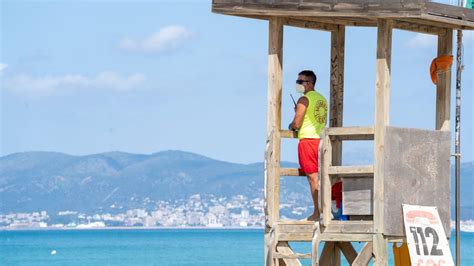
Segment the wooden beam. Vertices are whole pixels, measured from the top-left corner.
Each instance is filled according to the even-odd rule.
[[[443,16],[428,14],[421,14],[420,18],[418,19],[425,21],[429,21],[427,22],[431,25],[436,25],[440,27],[447,28],[458,29],[473,30],[474,28],[473,22],[469,21],[462,20],[444,17]]]
[[[320,30],[325,31],[333,31],[337,29],[337,25],[320,22],[304,20],[295,18],[286,18],[284,22],[285,25],[296,27],[308,29]]]
[[[301,266],[301,262],[298,259],[311,258],[311,254],[307,254],[295,253],[286,241],[282,241],[277,244],[277,245],[276,249],[278,253],[274,253],[274,258],[277,259],[281,259],[281,263],[279,263],[279,265],[292,266]]]
[[[356,258],[352,263],[351,265],[355,265],[359,266],[364,265],[368,265],[372,257],[373,249],[373,243],[371,242],[367,242],[361,250],[357,257]]]
[[[427,1],[425,4],[424,13],[429,14],[436,15],[444,17],[449,17],[454,19],[459,20],[474,22],[474,10],[462,7],[457,6],[431,2]]]
[[[331,265],[331,258],[334,252],[335,242],[325,242],[324,245],[319,261],[319,265],[323,266],[324,265]]]
[[[337,242],[336,244],[340,249],[345,257],[349,264],[350,265],[351,265],[358,255],[356,251],[352,245],[351,242]]]
[[[281,117],[282,78],[282,66],[283,34],[283,22],[281,18],[271,18],[269,24],[269,40],[268,63],[268,88],[267,95],[268,99],[267,108],[267,139],[265,155],[264,173],[265,183],[265,196],[264,194],[265,203],[264,207],[266,220],[265,223],[265,239],[270,239],[267,236],[270,232],[273,225],[279,218],[279,200],[280,178],[280,139]],[[266,265],[273,265],[273,260],[269,261],[267,254],[270,252],[266,247],[265,252]]]
[[[330,221],[326,226],[322,228],[322,231],[323,235],[327,233],[333,233],[350,234],[369,233],[373,233],[373,222],[371,221]]]
[[[429,25],[420,24],[409,20],[410,19],[405,19],[407,20],[400,20],[394,21],[394,23],[393,27],[399,29],[408,31],[421,33],[426,34],[437,35],[443,30],[440,28],[435,26]]]
[[[328,169],[328,174],[342,177],[346,178],[347,177],[368,177],[373,176],[374,172],[374,167],[371,165],[366,165],[362,166],[330,166]]]
[[[280,130],[280,137],[283,138],[297,138],[297,133],[296,131],[284,130]]]
[[[331,207],[331,188],[332,184],[331,179],[329,175],[329,168],[331,164],[332,156],[332,144],[327,134],[323,133],[321,139],[323,142],[322,149],[319,153],[321,162],[320,163],[321,168],[318,175],[320,179],[321,185],[321,195],[322,219],[320,223],[323,227],[329,224],[332,218]]]
[[[372,127],[332,127],[326,129],[326,133],[331,136],[335,136],[339,137],[355,135],[372,135],[373,137],[374,132],[374,128]]]
[[[284,259],[285,263],[285,265],[292,265],[294,262],[294,265],[301,265],[301,262],[300,264],[299,259],[311,259],[311,253],[298,253],[286,254],[276,253],[274,256],[274,258],[280,259]]]
[[[331,54],[330,99],[329,122],[329,127],[343,127],[343,115],[344,81],[344,67],[345,45],[345,26],[339,25],[336,30],[331,33]],[[336,139],[333,143],[332,165],[342,165],[342,142]]]
[[[385,149],[384,145],[385,137],[385,129],[389,124],[390,81],[391,71],[391,54],[392,32],[392,21],[387,19],[380,19],[378,23],[377,46],[376,77],[375,107],[374,146],[374,234],[374,252],[375,258],[374,265],[387,265],[388,261],[387,254],[387,246],[383,236],[384,230],[384,187]]]
[[[374,127],[331,127],[325,129],[327,134],[329,135],[331,139],[346,140],[351,140],[349,141],[358,140],[374,140]],[[295,131],[285,130],[280,130],[280,134],[281,138],[297,138],[297,134]]]
[[[214,0],[212,6],[212,12],[231,15],[242,15],[247,14],[273,16],[298,16],[331,17],[377,17],[382,18],[420,16],[422,3],[417,3],[413,1],[410,4],[405,1],[402,3],[395,1],[383,1],[376,3],[369,1],[336,1],[332,2],[326,1],[302,1],[298,0],[288,1],[278,1],[279,3],[272,1],[245,1],[245,4],[241,1],[232,1],[226,0],[224,1]]]
[[[335,242],[333,255],[331,259],[332,261],[331,265],[338,266],[340,266],[341,262],[341,251],[338,245]]]
[[[305,176],[305,174],[301,169],[297,168],[281,168],[280,171],[280,175],[283,176]]]
[[[281,241],[312,241],[314,230],[315,221],[282,221],[277,223],[278,235],[278,239]]]
[[[305,16],[300,18],[302,19],[312,21],[321,22],[331,24],[335,24],[343,26],[343,25],[348,26],[362,26],[367,27],[374,26],[378,25],[376,19],[368,17],[331,17],[321,16],[317,17]]]
[[[333,241],[337,242],[342,241],[348,241],[352,242],[356,241],[359,242],[371,242],[373,239],[373,234],[371,233],[356,233],[352,234],[338,233],[328,233],[326,232],[320,236],[320,241]]]
[[[438,78],[436,98],[436,130],[450,131],[450,112],[451,90],[451,68],[446,72],[438,74]],[[452,55],[452,51],[453,31],[450,29],[446,29],[438,35],[438,56],[445,55]]]

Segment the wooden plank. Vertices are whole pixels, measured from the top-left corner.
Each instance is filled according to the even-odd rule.
[[[451,213],[450,206],[450,196],[451,172],[450,168],[451,142],[451,133],[446,131],[392,127],[387,127],[385,135],[385,158],[397,158],[397,160],[390,160],[385,163],[384,202],[385,210],[384,235],[389,236],[405,236],[402,204],[426,206],[436,206],[447,236],[449,238]]]
[[[431,2],[427,1],[425,4],[425,8],[423,9],[423,13],[426,14],[436,15],[444,17],[449,17],[457,20],[461,20],[474,22],[474,10],[457,6]]]
[[[314,230],[315,222],[311,221],[281,221],[276,224],[278,235],[278,239],[282,241],[312,241]]]
[[[379,233],[383,233],[383,189],[384,167],[384,138],[385,128],[389,123],[390,76],[391,68],[391,50],[392,22],[389,20],[380,19],[378,28],[377,43],[376,79],[375,107],[374,146],[374,198],[375,202],[374,207],[375,232]]]
[[[374,138],[374,129],[371,127],[331,127],[326,130],[326,131],[328,135],[333,138],[336,138],[340,140],[373,140]]]
[[[331,33],[331,56],[330,97],[329,124],[329,128],[334,127],[343,127],[343,110],[344,88],[344,65],[345,43],[345,26],[339,25],[336,30]],[[339,140],[332,142],[333,148],[332,160],[331,165],[342,165],[342,142]]]
[[[276,248],[277,252],[273,254],[273,258],[278,259],[282,259],[282,263],[280,263],[280,264],[288,266],[301,266],[299,259],[308,257],[307,256],[307,254],[295,253],[293,251],[289,245],[288,242],[283,241],[278,243]],[[309,258],[311,258],[311,254],[309,254]]]
[[[363,266],[368,265],[372,257],[373,249],[373,243],[371,242],[367,242],[361,250],[357,257],[356,258],[352,263],[351,265],[360,266],[365,265]]]
[[[348,26],[361,26],[365,27],[372,26],[376,26],[377,24],[376,19],[372,18],[358,17],[320,17],[302,16],[304,17],[299,17],[300,19],[310,21],[321,22],[331,24],[337,24],[343,26],[343,25]]]
[[[343,210],[343,215],[355,215],[359,216],[364,215],[373,215],[373,178],[359,177],[357,178],[343,178],[342,204]]]
[[[390,83],[391,67],[392,20],[380,19],[378,27],[377,40],[376,82],[375,105],[374,146],[374,233],[376,233],[374,240],[381,240],[373,244],[378,247],[374,251],[375,260],[373,265],[387,265],[388,261],[387,252],[387,248],[383,246],[381,239],[383,240],[384,226],[384,185],[385,149],[384,145],[385,137],[385,129],[389,122]]]
[[[288,130],[280,130],[280,137],[283,138],[298,138],[297,136],[297,132]]]
[[[360,233],[354,234],[334,233],[329,233],[325,232],[327,233],[321,234],[320,239],[322,241],[333,241],[338,242],[342,241],[349,242],[356,242],[354,241],[361,242],[371,242],[373,239],[373,234],[371,233]]]
[[[311,242],[313,237],[313,232],[289,232],[285,233],[279,233],[279,238],[281,241],[300,242]]]
[[[331,265],[331,257],[334,251],[335,242],[325,242],[324,245],[319,261],[319,265]]]
[[[400,20],[394,21],[394,23],[393,27],[399,29],[408,31],[421,33],[425,34],[438,35],[442,30],[441,28],[434,26],[421,24],[411,21],[408,19],[406,20]]]
[[[334,250],[333,254],[332,261],[331,265],[338,266],[340,266],[341,262],[341,251],[338,245],[335,242]]]
[[[269,215],[270,225],[277,221],[279,216],[279,199],[280,175],[279,171],[280,159],[280,138],[279,131],[281,127],[281,109],[282,87],[282,60],[283,38],[283,22],[281,18],[271,18],[269,25],[269,50],[268,63],[269,67],[268,72],[268,104],[267,127],[267,131],[268,139],[271,139],[271,145],[266,163],[268,174],[269,192],[266,198],[273,198],[269,207]]]
[[[339,247],[346,259],[350,266],[353,262],[356,258],[358,254],[350,242],[338,242],[335,244]]]
[[[321,222],[320,222],[322,226],[326,226],[330,223],[332,218],[331,207],[331,189],[332,185],[330,176],[329,175],[329,169],[332,157],[332,144],[328,136],[324,132],[322,138],[323,142],[322,151],[320,154],[322,160],[320,164],[322,166],[319,170],[319,177],[321,180],[321,196],[322,218]]]
[[[273,225],[279,218],[279,202],[280,180],[280,139],[281,117],[282,72],[283,24],[282,19],[278,18],[272,18],[269,23],[269,40],[268,63],[268,88],[267,95],[268,99],[267,108],[267,139],[265,155],[264,172],[265,192],[264,196],[265,226],[266,239],[270,239],[267,236],[270,232]],[[265,244],[265,265],[273,265],[273,259],[269,260],[271,253]]]
[[[365,165],[363,166],[330,166],[328,169],[328,175],[337,175],[337,176],[346,178],[353,177],[369,177],[373,176],[374,172],[374,168],[373,165]]]
[[[288,26],[297,27],[301,28],[318,30],[327,31],[333,31],[337,29],[337,25],[320,22],[304,20],[300,19],[292,18],[287,18],[284,23]]]
[[[295,225],[309,226],[313,226],[315,222],[314,221],[298,220],[281,220],[277,222],[276,225],[281,226],[279,227],[288,225],[290,226]]]
[[[280,2],[270,1],[260,1],[256,2],[247,0],[243,3],[240,1],[223,1],[213,0],[212,11],[218,13],[237,15],[248,13],[272,16],[322,16],[345,17],[395,17],[418,16],[422,13],[422,2],[416,1],[411,2],[407,1],[382,1],[378,2],[370,1],[339,1],[332,3],[325,1],[301,1],[297,0]]]
[[[303,20],[311,21],[315,19],[307,19],[306,17],[318,19],[326,19],[319,21],[331,24],[336,24],[352,26],[374,26],[377,24],[371,21],[375,18],[391,18],[395,19],[414,18],[419,18],[431,25],[437,22],[439,27],[447,27],[463,29],[474,29],[474,11],[469,9],[422,0],[414,1],[379,1],[378,3],[370,0],[364,1],[354,1],[349,0],[333,2],[323,1],[313,1],[309,0],[305,1],[294,0],[276,1],[265,1],[213,0],[212,8],[212,12],[223,14],[239,16],[255,16],[268,17],[272,16],[293,17],[304,17]]]
[[[373,250],[372,252],[374,259],[374,265],[388,265],[388,242],[386,237],[382,234],[374,234],[373,239],[373,247],[372,245]]]
[[[322,232],[323,234],[328,233],[339,233],[348,234],[369,233],[373,233],[373,227],[374,225],[372,221],[331,221],[328,225],[322,228]]]
[[[271,228],[268,232],[266,230],[264,237],[265,244],[264,245],[264,265],[268,266],[272,266],[275,265],[275,261],[273,257],[274,252],[276,252],[276,245],[278,241],[276,235],[276,233],[275,228]]]
[[[438,74],[438,78],[436,98],[436,123],[435,127],[437,130],[450,131],[450,112],[451,90],[451,67],[448,72],[440,73]],[[453,31],[449,29],[445,29],[443,33],[438,35],[438,56],[443,55],[452,55],[452,51]]]
[[[283,176],[305,176],[305,173],[298,168],[281,168],[280,171],[280,175]]]
[[[415,18],[407,18],[399,19],[405,21],[410,21],[416,23],[420,25],[425,25],[435,27],[437,27],[441,29],[447,28],[458,29],[473,29],[472,25],[471,27],[464,25],[464,23],[460,23],[460,25],[457,25],[452,23],[452,19],[447,19],[442,17],[430,15],[423,14],[419,17]]]
[[[286,265],[293,265],[291,264],[292,262],[290,261],[295,261],[299,259],[311,259],[311,253],[301,253],[285,254],[275,253],[274,256],[274,258],[279,259],[288,259],[285,261],[287,261]],[[300,261],[299,264],[293,264],[296,265],[301,265]]]
[[[470,21],[466,21],[462,20],[449,18],[441,16],[428,14],[420,14],[422,15],[418,18],[421,20],[429,22],[430,25],[436,25],[443,28],[461,29],[472,30],[474,29],[474,23]]]

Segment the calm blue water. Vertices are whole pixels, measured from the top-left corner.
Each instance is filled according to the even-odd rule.
[[[43,230],[41,231],[0,231],[0,265],[161,265],[263,265],[263,230],[75,230],[68,231],[56,230]],[[474,233],[462,233],[462,265],[474,265]],[[298,252],[309,252],[309,245],[300,244],[295,246]],[[57,250],[57,255],[51,255],[51,250]],[[451,247],[454,248],[454,239],[451,239]]]

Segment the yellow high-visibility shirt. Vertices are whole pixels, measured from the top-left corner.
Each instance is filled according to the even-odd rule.
[[[298,139],[308,138],[312,138],[319,139],[321,131],[326,126],[328,109],[327,103],[326,99],[322,95],[315,91],[309,91],[304,95],[308,100],[309,103],[305,113],[302,125],[298,132]]]

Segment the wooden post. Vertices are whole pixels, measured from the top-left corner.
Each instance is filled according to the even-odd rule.
[[[374,144],[374,219],[374,232],[373,243],[374,265],[388,265],[387,252],[387,240],[384,236],[384,166],[385,162],[384,158],[385,146],[384,148],[385,129],[389,122],[390,79],[391,71],[391,54],[392,32],[392,21],[388,19],[378,19],[377,49],[376,73],[375,106]]]
[[[451,68],[446,72],[438,74],[438,78],[436,98],[436,124],[435,126],[436,130],[450,131],[450,111],[451,89]],[[452,53],[453,32],[452,29],[446,29],[441,32],[438,36],[438,56],[443,55],[451,55]]]
[[[335,31],[331,31],[331,66],[330,89],[330,104],[329,123],[329,127],[343,127],[343,103],[344,81],[344,64],[345,42],[345,25],[338,25]],[[332,165],[338,166],[342,164],[342,141],[334,141],[333,148]]]
[[[320,160],[322,160],[320,164],[321,168],[318,175],[320,177],[321,187],[321,195],[322,215],[322,219],[320,223],[323,227],[327,227],[330,223],[332,218],[331,215],[331,178],[329,175],[329,168],[331,165],[331,158],[333,158],[332,145],[329,135],[323,133],[323,144],[323,150],[320,154],[321,156]]]
[[[265,168],[264,172],[265,184],[265,207],[264,205],[266,219],[265,224],[265,241],[269,240],[272,226],[278,221],[279,215],[280,168],[280,140],[281,118],[282,79],[282,57],[283,35],[283,21],[281,18],[273,17],[269,21],[269,40],[268,63],[268,89],[267,93],[268,97],[267,110],[267,142],[265,156]],[[268,260],[268,248],[265,244],[265,265],[273,265],[273,259]]]

